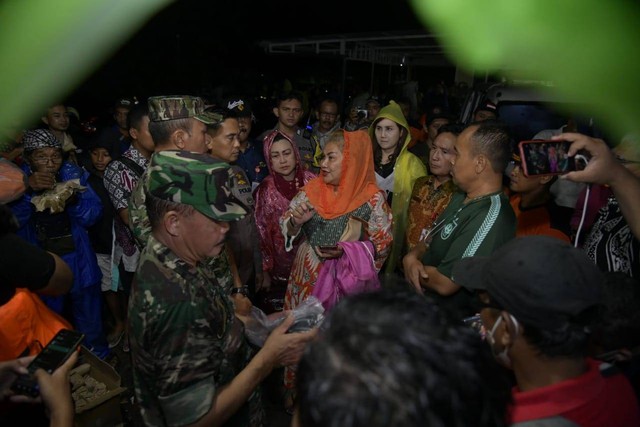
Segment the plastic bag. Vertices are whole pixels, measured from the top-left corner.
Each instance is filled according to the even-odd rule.
[[[262,347],[267,338],[271,332],[284,321],[288,314],[287,312],[279,312],[268,315],[258,308],[253,306],[248,320],[245,321],[245,334],[248,340],[255,346]],[[318,299],[314,296],[310,296],[297,307],[291,311],[295,319],[293,323],[286,332],[288,333],[307,331],[320,325],[324,319],[324,308]]]
[[[79,179],[71,179],[60,183],[56,183],[53,189],[45,191],[38,195],[32,197],[31,202],[35,207],[37,212],[41,212],[47,209],[50,209],[51,213],[59,213],[64,212],[67,200],[73,196],[77,192],[85,191],[86,187],[81,185]]]
[[[0,203],[8,203],[19,198],[25,192],[28,187],[27,182],[27,177],[21,169],[12,163],[3,159],[0,159]]]

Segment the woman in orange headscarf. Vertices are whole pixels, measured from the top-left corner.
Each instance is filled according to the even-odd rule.
[[[288,209],[279,220],[285,239],[285,246],[288,250],[293,247],[293,241],[304,236],[306,240],[301,243],[294,259],[285,297],[285,309],[294,309],[311,294],[324,260],[343,257],[343,248],[336,245],[340,241],[369,240],[373,245],[372,266],[378,272],[388,256],[392,242],[392,216],[383,191],[376,185],[371,140],[366,131],[349,132],[338,129],[330,135],[323,150],[324,156],[319,177],[312,180],[292,199]],[[292,375],[285,377],[285,387],[293,387]]]

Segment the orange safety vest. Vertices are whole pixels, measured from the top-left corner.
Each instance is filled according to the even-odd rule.
[[[40,352],[45,345],[53,338],[60,329],[73,329],[71,325],[63,318],[47,307],[37,295],[25,288],[18,288],[12,299],[0,307],[0,357],[0,361],[11,360],[26,355],[34,355]]]

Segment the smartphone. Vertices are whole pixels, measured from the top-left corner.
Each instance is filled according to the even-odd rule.
[[[328,251],[337,250],[339,246],[335,245],[319,245],[318,248],[322,251]]]
[[[569,158],[568,153],[571,142],[559,140],[535,140],[533,141],[520,141],[519,147],[522,169],[526,177],[549,175],[560,175],[569,172],[583,169],[587,164],[582,160],[586,158],[580,154]]]
[[[37,397],[39,394],[39,387],[37,381],[33,375],[37,369],[43,369],[50,374],[65,362],[78,347],[84,338],[84,334],[75,330],[61,329],[37,356],[32,361],[27,367],[29,374],[20,375],[14,382],[11,389],[16,393]]]

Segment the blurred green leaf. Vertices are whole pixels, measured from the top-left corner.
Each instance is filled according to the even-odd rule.
[[[511,76],[525,77],[536,80],[552,81],[557,91],[567,98],[586,103],[585,112],[596,116],[608,130],[620,135],[640,129],[640,48],[640,4],[634,1],[620,0],[605,1],[599,0],[412,0],[413,6],[420,19],[437,34],[453,60],[468,71],[485,70]]]
[[[66,95],[108,57],[157,11],[171,2],[170,0],[5,0],[0,3],[0,56],[2,63],[0,84],[0,130],[10,124],[23,123],[38,117],[47,106],[61,99]]]

